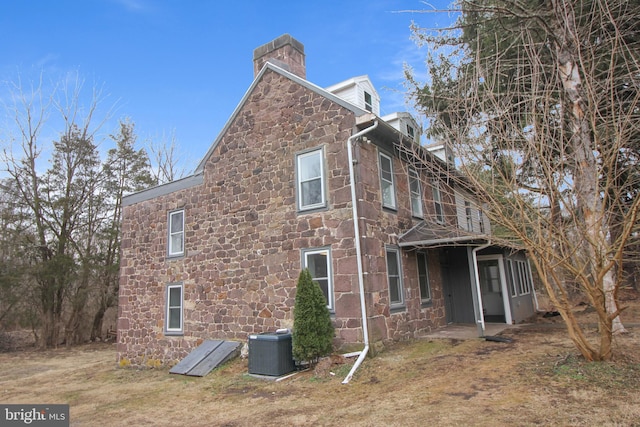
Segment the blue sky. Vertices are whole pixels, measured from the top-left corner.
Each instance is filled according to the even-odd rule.
[[[403,64],[408,63],[418,71],[423,71],[424,54],[411,39],[410,25],[412,21],[424,27],[448,26],[447,14],[417,13],[409,11],[447,8],[449,1],[391,0],[295,0],[243,0],[214,1],[176,0],[17,0],[0,2],[0,81],[37,80],[41,73],[47,81],[63,80],[67,75],[77,73],[85,82],[86,93],[90,95],[91,87],[101,87],[106,98],[103,105],[116,105],[113,120],[103,126],[103,134],[114,132],[119,118],[129,117],[136,125],[139,140],[158,139],[173,134],[182,154],[192,166],[203,156],[253,80],[252,54],[255,48],[287,32],[305,45],[307,80],[323,87],[367,73],[381,95],[381,114],[407,110],[403,93]]]

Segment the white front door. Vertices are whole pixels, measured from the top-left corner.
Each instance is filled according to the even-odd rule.
[[[482,256],[478,257],[478,270],[484,317],[486,322],[511,323],[511,317],[502,256]]]

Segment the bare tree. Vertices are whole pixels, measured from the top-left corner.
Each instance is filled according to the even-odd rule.
[[[40,345],[46,347],[58,345],[66,306],[70,302],[72,308],[67,326],[73,330],[79,321],[80,313],[85,307],[88,278],[79,265],[83,265],[87,254],[81,250],[90,246],[85,239],[91,240],[86,227],[92,212],[97,178],[98,154],[93,138],[102,123],[96,124],[93,118],[102,99],[100,92],[95,90],[88,104],[83,104],[81,95],[84,82],[78,78],[70,84],[55,85],[51,91],[45,90],[42,80],[27,91],[20,82],[13,84],[10,91],[12,103],[6,106],[7,113],[13,118],[13,136],[2,153],[2,161],[15,206],[29,219],[28,233],[21,234],[22,243],[32,260],[30,274],[36,284],[33,290],[39,313]],[[51,115],[55,116],[54,126],[60,126],[59,139],[53,144],[42,135],[45,124],[50,123]],[[45,168],[42,152],[53,148],[49,168]]]
[[[183,177],[187,174],[187,170],[184,164],[184,160],[178,150],[177,138],[174,131],[167,137],[164,132],[157,143],[149,139],[146,144],[152,166],[152,172],[155,179],[158,184],[163,184]]]
[[[489,218],[508,232],[494,237],[503,244],[517,244],[525,247],[549,296],[567,324],[569,336],[587,360],[606,360],[612,358],[612,334],[624,331],[618,297],[625,261],[639,259],[630,242],[637,241],[640,179],[638,171],[640,128],[640,32],[637,25],[640,8],[638,1],[604,0],[489,1],[481,2],[460,0],[457,26],[437,35],[416,27],[416,37],[430,48],[427,61],[431,79],[426,85],[415,81],[409,71],[407,76],[417,103],[431,121],[431,136],[451,146],[463,175],[456,184],[480,196]],[[572,293],[576,289],[598,314],[599,332],[596,342],[579,323],[572,310]]]

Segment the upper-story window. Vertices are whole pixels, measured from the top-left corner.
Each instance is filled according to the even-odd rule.
[[[413,168],[409,168],[408,172],[409,176],[409,182],[411,202],[412,214],[414,217],[423,218],[423,206],[421,186],[420,180],[417,171]]]
[[[326,197],[322,148],[312,151],[296,155],[298,206],[299,210],[306,210],[326,207]]]
[[[481,209],[478,209],[477,213],[478,217],[480,233],[485,233],[485,228],[484,217],[483,213]]]
[[[444,214],[442,201],[440,188],[439,181],[435,180],[432,183],[433,197],[436,219],[437,223],[444,223]]]
[[[473,224],[472,209],[471,202],[465,199],[464,204],[465,208],[466,228],[467,231],[474,231],[473,228]]]
[[[365,107],[366,111],[372,112],[373,110],[372,95],[369,93],[365,91],[364,92],[364,99]]]
[[[184,254],[184,210],[169,212],[169,224],[168,231],[169,229],[168,244],[168,254],[170,257],[175,256],[180,256]]]
[[[394,209],[396,209],[396,203],[395,188],[393,176],[393,171],[392,158],[382,153],[379,153],[380,175],[382,195],[382,201],[383,207]]]

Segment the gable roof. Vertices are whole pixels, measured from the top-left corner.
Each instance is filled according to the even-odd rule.
[[[184,189],[203,184],[203,172],[199,173],[194,173],[186,177],[162,184],[124,196],[122,200],[123,206],[128,206],[178,191]]]
[[[176,191],[203,184],[203,175],[205,164],[215,150],[217,146],[249,98],[254,89],[267,71],[273,71],[297,83],[313,92],[330,100],[353,112],[357,118],[358,117],[369,113],[365,110],[339,97],[316,85],[286,70],[280,66],[276,65],[275,61],[268,60],[256,76],[251,84],[212,144],[192,174],[181,179],[160,185],[128,195],[123,198],[123,205],[126,206],[141,202],[172,193]]]
[[[375,95],[379,100],[379,95],[372,82],[368,75],[362,75],[360,76],[353,77],[325,88],[326,91],[334,93],[348,88],[357,85],[366,84],[370,89],[373,95]]]
[[[368,113],[368,112],[320,87],[288,71],[269,60],[257,75],[226,123],[195,170],[195,173],[202,172],[207,161],[212,154],[228,128],[229,128],[264,74],[269,70],[273,71],[330,100],[353,112],[357,117]]]

